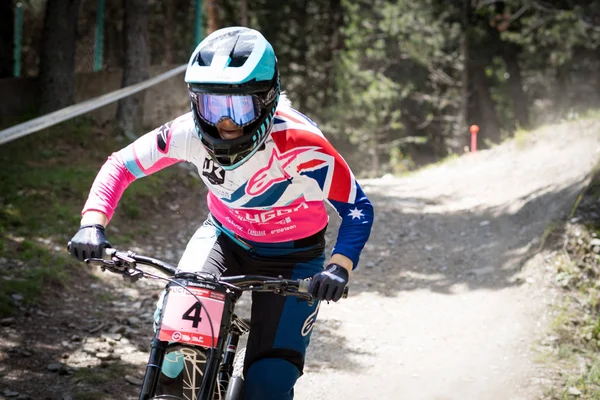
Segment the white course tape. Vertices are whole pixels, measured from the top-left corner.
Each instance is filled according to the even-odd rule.
[[[51,113],[8,128],[0,131],[0,145],[8,142],[80,115],[91,111],[150,87],[185,71],[187,64],[178,67],[152,78],[98,97],[84,101]]]

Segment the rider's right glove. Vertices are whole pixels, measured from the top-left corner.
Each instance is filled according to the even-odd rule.
[[[88,258],[102,258],[103,254],[103,249],[111,247],[105,235],[105,227],[99,224],[94,224],[90,225],[82,225],[68,244],[68,249],[71,255],[81,262]]]

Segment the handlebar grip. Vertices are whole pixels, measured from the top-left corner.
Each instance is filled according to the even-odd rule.
[[[343,297],[344,299],[348,297],[349,289],[349,288],[347,285],[344,289],[344,291],[342,295],[342,299]]]
[[[300,280],[298,287],[298,292],[305,293],[307,293],[309,288],[310,283],[310,279],[302,279],[304,280]]]
[[[305,293],[307,293],[309,288],[310,283],[310,279],[303,279],[305,280],[300,280],[298,287],[298,292]],[[349,288],[350,287],[346,286],[342,295],[342,298],[348,298]]]
[[[108,260],[109,260],[116,254],[117,250],[118,249],[112,248],[104,248],[102,258]]]

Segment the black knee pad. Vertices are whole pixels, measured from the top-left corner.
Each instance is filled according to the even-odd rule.
[[[250,366],[254,363],[262,359],[269,358],[282,359],[287,361],[295,366],[298,369],[300,377],[303,374],[304,358],[302,354],[296,351],[288,349],[272,349],[268,351],[254,357],[250,358],[247,355],[244,362],[244,376],[245,376]]]

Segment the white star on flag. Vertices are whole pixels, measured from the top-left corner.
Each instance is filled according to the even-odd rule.
[[[357,208],[353,209],[351,209],[349,214],[347,215],[349,216],[353,217],[351,218],[353,219],[357,218],[360,219],[364,216],[362,213],[362,211]]]

